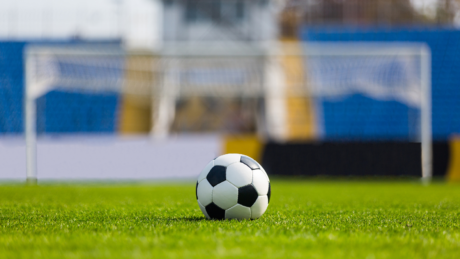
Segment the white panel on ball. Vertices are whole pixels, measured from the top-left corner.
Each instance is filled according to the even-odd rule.
[[[268,206],[268,197],[266,196],[259,196],[256,201],[251,208],[251,217],[252,219],[256,219],[263,215],[266,210]]]
[[[233,185],[227,181],[224,181],[214,187],[213,192],[212,199],[215,204],[221,208],[225,210],[237,204],[238,196],[238,189]]]
[[[242,163],[234,163],[227,167],[226,174],[227,181],[228,181],[233,184],[237,187],[241,187],[252,183],[252,170],[246,165]]]
[[[264,167],[263,169],[260,165],[260,170],[263,172],[266,177],[268,181],[269,183],[270,181],[268,175],[264,169]]]
[[[207,180],[202,180],[198,185],[197,193],[198,197],[198,201],[204,206],[206,206],[212,202],[213,187],[211,185]]]
[[[226,166],[230,166],[229,165],[240,161],[241,157],[241,155],[237,154],[228,154],[220,156],[214,160],[214,165]]]
[[[265,170],[261,165],[260,163],[255,160],[254,160],[258,165],[259,166],[259,170],[261,170],[265,175],[268,181],[269,183],[270,181],[268,175]]]
[[[211,219],[210,218],[204,206],[198,201],[199,206],[202,212],[205,216],[207,219]]]
[[[254,170],[252,171],[253,175],[253,181],[252,183],[257,191],[259,195],[267,195],[269,187],[269,182],[268,178],[264,172],[260,170]]]
[[[228,219],[247,219],[251,218],[251,209],[242,205],[238,204],[226,210],[225,214],[225,218]]]
[[[204,179],[205,179],[207,175],[214,165],[214,161],[210,161],[212,162],[209,162],[206,166],[201,172],[198,178],[198,182],[200,182]]]

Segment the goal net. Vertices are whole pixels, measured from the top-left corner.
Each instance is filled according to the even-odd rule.
[[[79,45],[71,46],[30,46],[26,52],[26,98],[25,105],[28,178],[36,178],[36,135],[66,132],[40,125],[52,121],[56,125],[67,118],[70,110],[83,107],[73,96],[61,101],[58,97],[59,107],[52,114],[42,112],[39,100],[52,93],[64,93],[91,96],[114,96],[113,105],[100,106],[96,98],[86,113],[97,113],[99,118],[91,120],[92,125],[99,122],[113,125],[112,131],[116,131],[126,114],[120,107],[130,100],[149,114],[148,130],[153,137],[162,138],[171,133],[196,132],[256,133],[264,138],[276,141],[338,140],[398,140],[422,142],[423,177],[431,177],[431,110],[430,53],[427,47],[421,44],[375,43],[311,43],[307,44],[269,44],[265,45],[227,44],[171,44],[157,53],[130,52],[116,46]],[[79,132],[79,127],[72,129],[74,118],[70,123],[68,132]],[[78,125],[86,123],[79,121]]]

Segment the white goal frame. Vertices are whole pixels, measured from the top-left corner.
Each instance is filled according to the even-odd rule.
[[[268,98],[274,94],[269,91],[270,84],[276,84],[279,77],[277,69],[270,65],[270,61],[282,56],[329,56],[333,57],[348,56],[384,56],[389,55],[416,56],[420,57],[421,85],[421,100],[420,104],[421,116],[421,139],[422,179],[430,181],[432,174],[432,135],[431,112],[431,53],[429,48],[426,44],[416,43],[324,43],[291,44],[267,43],[256,46],[245,44],[236,45],[214,44],[201,45],[185,44],[165,44],[165,48],[158,53],[158,57],[175,59],[179,63],[181,58],[206,57],[252,57],[262,60],[263,81],[259,82],[260,86],[250,91],[246,89],[235,90],[233,94],[253,97],[258,96]],[[28,181],[35,182],[37,178],[37,164],[36,99],[49,91],[56,82],[52,80],[38,83],[34,80],[36,75],[35,66],[36,58],[41,55],[76,55],[83,54],[87,56],[109,55],[118,56],[126,55],[126,52],[118,48],[66,46],[67,47],[35,45],[27,48],[24,54],[25,64],[25,96],[24,100],[27,177]],[[155,126],[152,130],[153,136],[163,136],[167,133],[169,125],[167,118],[174,114],[174,100],[179,96],[170,93],[171,91],[161,91],[167,88],[152,85],[151,87],[163,93],[158,101],[155,113]],[[58,81],[64,84],[85,84],[95,88],[100,87],[108,82],[86,82]],[[177,84],[166,77],[162,81],[162,86],[166,85]],[[116,79],[112,83],[120,85],[124,83]],[[310,91],[309,96],[314,96],[318,94]],[[306,86],[308,82],[298,82]],[[148,69],[159,69],[154,67]]]

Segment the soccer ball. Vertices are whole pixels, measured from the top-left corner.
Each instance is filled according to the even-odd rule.
[[[199,176],[196,186],[196,197],[200,208],[204,215],[209,219],[256,219],[263,215],[267,208],[270,200],[271,191],[270,182],[268,177],[262,166],[253,159],[247,156],[238,154],[227,154],[218,157],[206,165]]]

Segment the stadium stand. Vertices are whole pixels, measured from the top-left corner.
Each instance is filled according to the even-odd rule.
[[[289,114],[300,115],[293,120],[301,122],[291,129],[292,140],[309,140],[311,142],[279,144],[259,139],[255,136],[245,137],[223,137],[224,152],[237,152],[260,158],[268,172],[288,172],[293,175],[299,172],[309,175],[334,174],[341,175],[363,175],[371,173],[375,175],[416,175],[420,170],[420,148],[411,142],[419,130],[414,122],[409,118],[416,118],[419,111],[396,101],[378,101],[361,94],[357,94],[338,100],[324,100],[320,102],[321,114],[316,114],[308,108],[305,114],[297,113],[298,108],[303,109],[312,105],[306,100],[292,100],[287,108]],[[448,144],[451,136],[460,133],[460,89],[458,85],[460,79],[460,47],[456,44],[460,39],[460,31],[449,29],[385,29],[377,28],[355,29],[324,27],[320,28],[310,27],[301,31],[302,40],[308,42],[421,42],[429,44],[432,54],[433,138],[438,142],[434,144],[434,176],[447,175],[452,179],[460,179],[457,172],[459,167],[452,156],[458,156],[458,144]],[[139,114],[138,107],[127,107],[138,103],[138,100],[129,100],[128,96],[123,97],[116,94],[91,94],[62,92],[55,90],[38,99],[38,118],[37,129],[39,133],[89,133],[144,132],[148,130],[148,124],[136,125],[125,122],[124,115],[130,113]],[[0,42],[0,134],[20,134],[23,130],[24,67],[22,53],[29,42]],[[394,164],[387,164],[391,154],[405,156],[409,162],[399,167]],[[368,150],[369,145],[375,152],[367,163],[352,161],[361,159],[362,150]],[[298,60],[285,60],[287,66],[295,70],[302,66]],[[145,122],[150,113],[150,106],[141,107],[143,113],[141,121]],[[299,152],[312,159],[298,159],[299,164],[292,160]],[[273,154],[279,154],[284,149],[286,159],[277,160],[273,159]],[[324,125],[315,125],[309,121],[320,122]],[[314,116],[321,116],[321,120],[314,120]],[[315,137],[323,142],[310,140]],[[67,41],[55,44],[69,44]],[[331,164],[331,159],[339,162]],[[393,153],[393,150],[405,151]],[[361,143],[368,140],[372,143]],[[239,147],[246,146],[244,151]],[[395,158],[390,161],[401,161]]]

